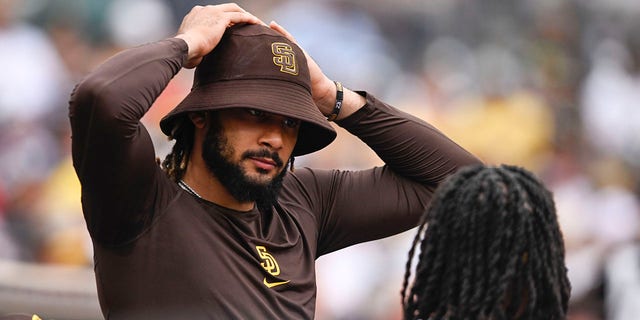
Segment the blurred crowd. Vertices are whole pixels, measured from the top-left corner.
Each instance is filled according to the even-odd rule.
[[[640,305],[640,252],[636,247],[640,228],[640,105],[640,2],[633,0],[535,0],[513,1],[489,0],[341,0],[303,1],[235,1],[265,21],[275,20],[290,31],[330,77],[341,80],[349,88],[369,91],[381,99],[430,122],[488,163],[522,165],[539,175],[553,192],[566,243],[569,274],[573,287],[570,312],[573,319],[636,319]],[[214,1],[161,0],[0,0],[0,146],[0,259],[42,264],[92,267],[92,253],[81,210],[79,185],[71,164],[67,101],[74,84],[100,62],[122,49],[174,35],[184,14],[194,5],[218,3]],[[318,319],[399,319],[400,310],[400,288],[413,230],[382,241],[362,244],[318,259]],[[374,154],[339,128],[339,139],[323,151],[299,158],[297,165],[327,168],[357,169],[382,164]],[[171,146],[158,127],[159,120],[185,96],[191,86],[192,70],[181,70],[142,121],[152,134],[158,157],[163,158]]]

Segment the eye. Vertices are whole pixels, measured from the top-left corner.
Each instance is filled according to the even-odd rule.
[[[300,120],[291,118],[285,118],[283,121],[283,123],[286,127],[291,128],[296,128],[300,126],[301,122]]]
[[[261,118],[265,116],[265,112],[260,110],[254,109],[247,109],[247,112],[252,116]]]

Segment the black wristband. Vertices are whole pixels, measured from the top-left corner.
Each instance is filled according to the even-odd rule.
[[[333,121],[337,118],[342,106],[343,100],[343,87],[341,83],[337,81],[334,81],[337,90],[336,95],[336,100],[333,111],[332,112],[327,118],[328,121]]]

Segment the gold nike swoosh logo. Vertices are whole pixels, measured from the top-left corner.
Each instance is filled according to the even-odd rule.
[[[269,288],[273,288],[273,287],[289,283],[290,281],[290,280],[279,282],[268,282],[266,278],[266,276],[263,281],[264,285],[268,287]]]

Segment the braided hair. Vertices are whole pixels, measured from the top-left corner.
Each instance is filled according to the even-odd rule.
[[[170,153],[164,159],[160,165],[170,179],[177,183],[179,181],[183,178],[189,157],[193,147],[194,133],[194,125],[189,121],[182,121],[173,131],[171,136],[169,136],[169,140],[175,140],[175,142]]]
[[[423,216],[409,253],[401,294],[405,319],[484,319],[489,320],[512,319],[565,319],[571,289],[565,264],[565,253],[562,234],[557,219],[553,196],[535,176],[523,168],[505,165],[494,167],[478,165],[464,168],[448,178],[437,191],[428,210]],[[419,247],[420,251],[416,262],[414,279],[409,287],[414,254]]]

